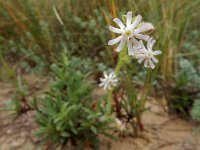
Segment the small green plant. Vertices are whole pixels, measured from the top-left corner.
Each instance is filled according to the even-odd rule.
[[[190,112],[193,106],[194,101],[196,100],[200,91],[200,86],[199,88],[200,83],[200,79],[198,70],[195,69],[191,63],[186,59],[181,58],[179,62],[179,70],[175,76],[172,78],[174,78],[174,82],[168,87],[169,89],[168,100],[169,112],[178,114],[180,116],[184,118],[190,118]]]
[[[12,111],[12,114],[17,118],[23,114],[29,112],[27,111],[35,110],[37,109],[37,105],[36,98],[32,97],[31,96],[30,92],[30,88],[26,83],[26,82],[21,76],[20,69],[19,71],[18,69],[17,74],[13,80],[13,82],[15,86],[15,91],[11,99],[7,101],[5,101],[5,107],[0,109],[1,110],[7,110]]]
[[[54,78],[49,90],[39,101],[40,102],[39,106],[40,106],[36,116],[39,127],[37,134],[45,142],[51,142],[49,148],[53,149],[58,146],[62,145],[63,149],[69,141],[73,145],[81,149],[87,145],[92,145],[93,149],[97,148],[98,138],[98,134],[110,135],[106,132],[109,128],[110,119],[106,116],[102,101],[94,101],[91,96],[91,94],[93,87],[91,82],[86,80],[88,74],[83,74],[78,68],[80,64],[74,63],[73,60],[69,61],[66,56],[63,56],[62,62],[52,65],[53,75]],[[75,62],[78,60],[76,58]]]

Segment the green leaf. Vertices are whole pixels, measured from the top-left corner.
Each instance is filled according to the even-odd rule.
[[[91,126],[91,129],[94,134],[97,134],[98,133],[97,129],[93,126]]]
[[[68,137],[66,138],[70,137],[70,134],[66,132],[62,132],[61,135],[63,137]]]

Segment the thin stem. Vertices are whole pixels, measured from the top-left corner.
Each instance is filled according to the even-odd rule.
[[[124,59],[126,55],[127,51],[126,53],[127,46],[124,46],[124,47],[119,56],[119,60],[115,69],[115,74],[118,75],[121,69],[123,64],[124,64]],[[112,89],[108,91],[107,98],[107,112],[109,115],[113,112],[111,111],[112,109],[112,104],[113,90],[114,90],[112,87]]]
[[[115,74],[118,75],[120,70],[121,70],[123,64],[127,62],[124,61],[126,61],[127,51],[127,46],[124,46],[123,50],[120,52],[119,56],[119,60],[117,65],[115,69]]]
[[[150,90],[150,88],[149,84],[151,80],[151,74],[152,70],[148,69],[146,76],[144,87],[143,94],[142,92],[141,104],[141,108],[144,109],[147,97],[148,94]]]
[[[112,92],[114,91],[110,90],[108,91],[107,100],[107,113],[110,115],[112,112]]]
[[[117,65],[115,70],[115,74],[118,75],[121,68],[123,64],[123,59],[121,58],[119,58],[119,61]]]

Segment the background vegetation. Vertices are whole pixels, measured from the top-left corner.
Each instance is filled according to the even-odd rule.
[[[161,48],[164,53],[160,59],[162,62],[162,67],[158,70],[165,78],[170,80],[172,74],[176,72],[178,68],[178,60],[183,54],[192,56],[199,54],[198,51],[197,45],[193,39],[197,38],[196,41],[197,43],[199,37],[198,27],[199,23],[199,1],[195,0],[191,1],[187,0],[147,0],[149,1],[141,0],[137,2],[130,0],[120,0],[116,1],[112,0],[93,0],[87,1],[75,0],[68,0],[64,1],[60,0],[37,1],[29,0],[10,0],[8,1],[0,0],[0,13],[1,21],[0,25],[1,45],[0,49],[1,55],[1,64],[9,63],[10,64],[15,64],[15,68],[20,66],[28,71],[41,70],[45,68],[49,68],[51,62],[55,62],[57,54],[65,49],[66,49],[73,55],[90,58],[109,63],[112,58],[112,49],[106,47],[109,37],[115,35],[110,35],[108,31],[108,25],[111,24],[111,19],[124,13],[131,9],[135,14],[141,14],[145,20],[152,22],[156,27],[155,35],[159,41],[159,48]],[[185,45],[188,50],[183,49]],[[188,41],[188,36],[190,36]]]

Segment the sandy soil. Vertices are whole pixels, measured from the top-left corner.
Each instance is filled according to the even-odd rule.
[[[138,138],[126,137],[121,137],[116,141],[112,141],[108,139],[101,139],[101,146],[100,150],[200,150],[200,134],[194,131],[199,126],[192,122],[193,121],[188,122],[174,116],[169,116],[154,98],[148,102],[147,107],[150,107],[150,111],[145,112],[142,119],[145,129]],[[36,126],[34,123],[34,113],[30,112],[13,121],[10,112],[0,112],[0,150],[37,150],[42,149],[38,144],[38,139],[33,136],[35,132]],[[14,91],[14,87],[8,83],[4,83],[0,82],[0,105],[2,109],[2,103],[11,99],[11,96]],[[41,79],[35,79],[32,77],[27,77],[30,78],[30,84],[36,86],[41,83]],[[96,93],[100,94],[103,92],[99,91]],[[47,81],[48,79],[43,80]]]

